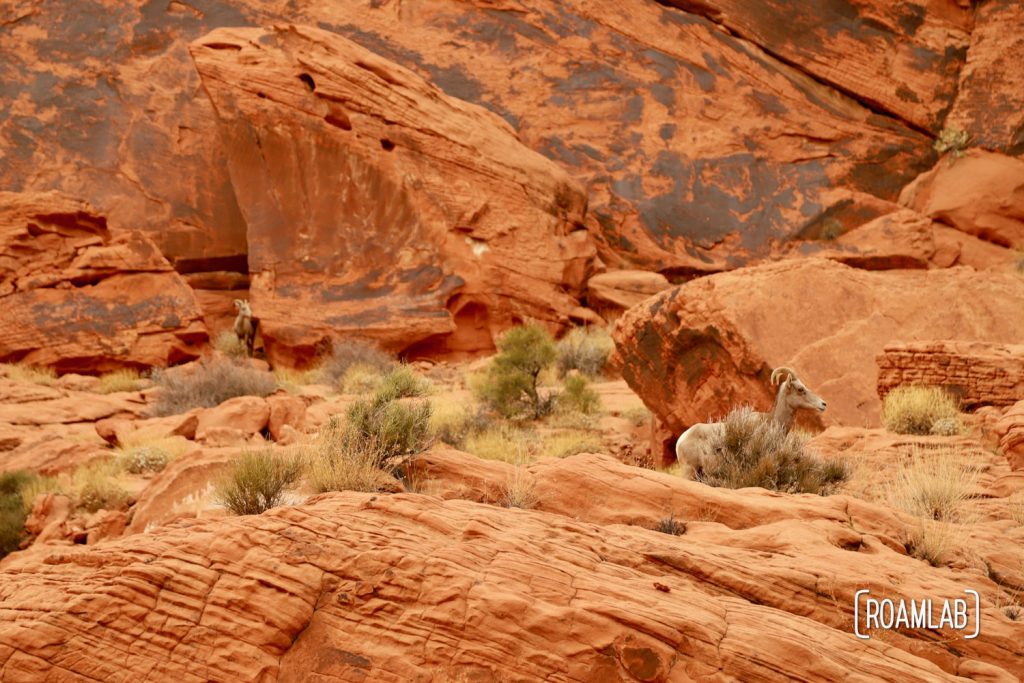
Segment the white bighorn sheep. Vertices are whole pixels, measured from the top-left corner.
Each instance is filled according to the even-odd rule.
[[[245,344],[248,356],[253,357],[257,321],[253,320],[251,306],[247,300],[235,299],[234,305],[238,312],[234,322],[233,331],[236,336],[241,342]]]
[[[771,373],[771,384],[778,387],[773,407],[770,413],[756,413],[766,419],[769,419],[782,427],[787,433],[790,429],[795,411],[802,408],[812,409],[822,412],[826,409],[826,402],[807,388],[792,369],[785,367],[778,367]],[[709,445],[715,437],[722,433],[724,422],[697,423],[682,433],[676,443],[676,454],[678,462],[685,462],[696,475],[702,471],[710,450]]]

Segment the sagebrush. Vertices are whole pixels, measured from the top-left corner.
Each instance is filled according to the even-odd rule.
[[[220,357],[204,360],[185,367],[154,371],[153,380],[160,390],[153,411],[157,417],[182,413],[192,409],[214,407],[231,398],[248,395],[264,397],[277,390],[277,381],[272,373],[256,369],[246,362],[237,362]]]
[[[20,470],[0,473],[0,558],[18,549],[21,541],[25,535],[25,523],[28,514],[21,495],[22,488],[36,476],[28,471]]]
[[[573,373],[566,376],[563,385],[563,390],[557,397],[558,410],[563,411],[573,411],[588,415],[594,414],[600,410],[601,405],[600,396],[591,386],[585,375]]]
[[[358,365],[377,369],[382,373],[388,371],[396,362],[394,358],[372,342],[361,339],[354,338],[335,341],[332,345],[330,353],[320,362],[320,372],[322,381],[337,385],[351,367]]]
[[[216,499],[235,515],[256,515],[281,504],[286,489],[298,479],[302,471],[300,460],[275,454],[270,448],[252,451],[245,451],[232,465],[228,473],[218,484],[216,490]]]
[[[557,343],[557,365],[559,376],[564,376],[572,370],[576,370],[590,377],[596,377],[605,370],[610,356],[614,349],[614,342],[606,329],[597,327],[578,327],[571,330]]]
[[[753,411],[749,406],[732,411],[723,421],[723,429],[709,440],[710,455],[699,478],[705,484],[730,488],[760,487],[781,492],[828,494],[849,477],[849,468],[841,461],[822,459],[806,451],[804,442],[796,433],[788,433],[778,424]]]

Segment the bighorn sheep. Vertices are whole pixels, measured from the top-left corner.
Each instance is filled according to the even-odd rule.
[[[788,432],[791,426],[795,411],[802,408],[814,409],[822,413],[826,408],[826,402],[807,388],[792,369],[785,367],[778,367],[771,373],[771,384],[778,387],[774,404],[770,413],[757,413],[766,419],[770,419]],[[690,466],[694,473],[701,472],[708,456],[709,446],[713,438],[721,433],[725,423],[719,422],[695,424],[682,433],[676,443],[676,452],[677,460]]]
[[[233,331],[237,338],[245,344],[246,349],[248,356],[253,357],[257,321],[253,320],[251,306],[247,300],[235,299],[234,305],[238,312],[234,322]]]

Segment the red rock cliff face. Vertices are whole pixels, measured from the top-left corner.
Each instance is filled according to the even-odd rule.
[[[894,198],[903,184],[934,162],[931,139],[953,106],[955,122],[992,150],[1018,150],[1024,108],[1019,106],[1019,4],[1009,0],[986,2],[975,11],[950,2],[892,4],[878,0],[770,3],[672,0],[669,8],[647,0],[527,0],[512,7],[494,3],[429,0],[415,6],[350,0],[301,3],[215,0],[193,3],[34,0],[0,5],[0,72],[6,77],[0,114],[1,183],[10,188],[60,188],[88,199],[115,222],[153,230],[164,253],[185,262],[246,254],[243,221],[231,189],[212,111],[187,56],[186,43],[219,26],[265,25],[284,20],[334,31],[434,82],[449,95],[487,107],[507,120],[527,145],[561,164],[587,186],[592,228],[601,238],[605,261],[673,272],[703,272],[728,266],[713,247],[742,252],[772,239],[813,233],[827,217],[852,226],[878,213],[869,197]]]
[[[586,206],[584,189],[553,162],[521,145],[508,123],[488,110],[449,97],[413,73],[333,33],[313,28],[289,26],[269,31],[258,29],[221,29],[195,42],[192,48],[198,70],[220,118],[234,187],[248,225],[251,296],[269,357],[273,362],[310,360],[322,342],[336,335],[355,334],[374,338],[390,349],[405,350],[420,342],[441,349],[493,350],[492,333],[528,319],[545,321],[554,327],[567,322],[597,253],[583,224]]]
[[[109,231],[105,218],[83,202],[53,193],[0,193],[0,362],[21,361],[32,365],[49,366],[63,372],[101,372],[123,367],[148,368],[194,359],[208,336],[193,293],[149,239],[137,232]]]

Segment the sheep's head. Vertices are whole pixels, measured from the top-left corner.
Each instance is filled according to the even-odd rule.
[[[823,413],[827,406],[826,402],[806,387],[793,370],[785,367],[775,368],[771,376],[772,386],[780,386],[780,399],[784,400],[787,406],[793,410],[804,408],[813,409]]]
[[[240,314],[244,316],[251,316],[252,314],[251,308],[249,303],[247,300],[235,299],[233,304]]]

